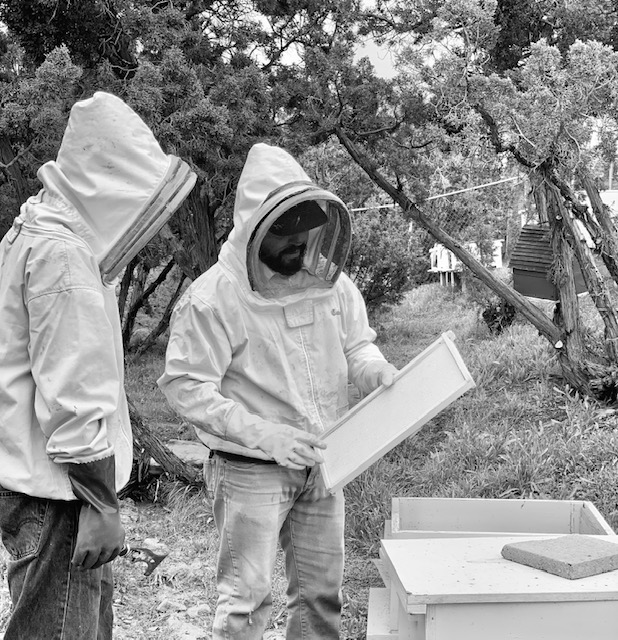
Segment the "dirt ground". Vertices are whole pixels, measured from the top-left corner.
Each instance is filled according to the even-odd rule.
[[[196,640],[209,638],[215,601],[214,586],[214,569],[211,558],[215,550],[216,536],[207,505],[200,510],[199,499],[192,502],[195,513],[188,516],[157,505],[141,506],[129,499],[121,501],[121,509],[127,540],[131,545],[166,546],[170,553],[151,576],[145,576],[146,563],[139,561],[131,561],[128,557],[114,560],[115,593],[114,602],[115,623],[114,628],[114,640]],[[0,588],[0,638],[2,638],[10,607],[6,578],[6,551],[0,551],[0,567],[3,573]],[[272,635],[272,640],[284,636]],[[198,535],[201,529],[204,535]]]
[[[114,640],[209,640],[216,600],[214,560],[218,544],[218,539],[209,504],[202,494],[176,500],[176,506],[164,506],[160,504],[138,504],[130,499],[121,500],[121,510],[127,541],[134,546],[144,545],[149,546],[165,545],[170,553],[151,576],[145,576],[146,563],[122,558],[114,560],[115,595],[114,600]],[[353,582],[344,587],[344,624],[349,629],[342,634],[342,638],[364,638],[364,630],[357,620],[362,622],[368,591],[365,587],[368,574],[377,576],[377,570],[367,558],[362,567],[354,565],[351,572],[362,577],[363,587]],[[285,583],[282,557],[279,557],[273,587],[273,606],[269,628],[263,640],[282,640],[285,636]],[[0,544],[0,640],[2,640],[10,609],[10,602],[6,580],[7,554]]]

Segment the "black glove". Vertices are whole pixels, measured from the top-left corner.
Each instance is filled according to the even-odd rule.
[[[70,463],[68,473],[74,494],[83,503],[80,512],[76,545],[72,560],[74,566],[86,569],[96,568],[114,559],[122,549],[125,534],[120,520],[119,505],[115,489],[115,458],[111,456],[102,460],[80,464]]]

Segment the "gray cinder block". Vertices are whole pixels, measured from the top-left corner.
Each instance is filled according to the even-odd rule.
[[[600,574],[618,569],[618,544],[590,536],[577,534],[571,534],[556,538],[528,540],[506,544],[502,550],[502,556],[506,559],[550,573],[568,579],[577,579]]]

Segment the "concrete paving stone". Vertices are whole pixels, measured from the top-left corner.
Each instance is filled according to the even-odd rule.
[[[578,534],[570,534],[556,538],[528,540],[506,544],[502,550],[502,556],[509,560],[565,578],[572,580],[600,574],[618,569],[618,544],[595,537]]]

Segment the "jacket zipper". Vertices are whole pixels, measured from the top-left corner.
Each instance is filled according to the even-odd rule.
[[[307,372],[310,385],[312,403],[319,422],[323,432],[325,428],[319,409],[319,406],[317,402],[314,382],[308,354],[306,348],[302,327],[299,327],[301,347],[305,358]]]

